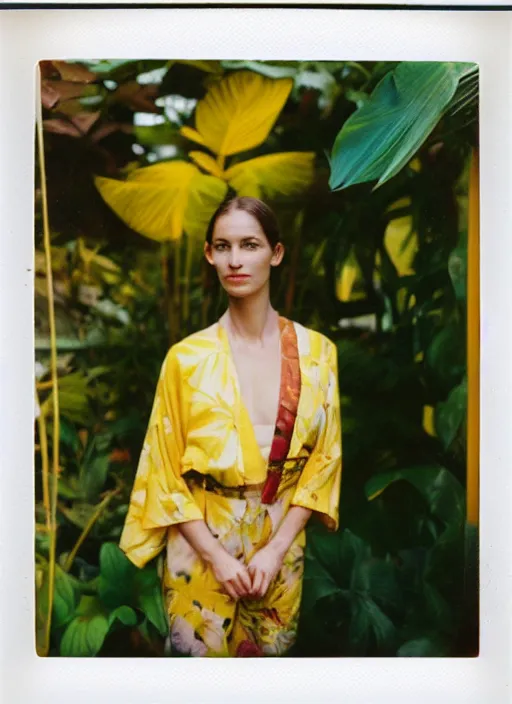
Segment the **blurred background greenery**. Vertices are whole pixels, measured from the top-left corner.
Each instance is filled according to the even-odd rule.
[[[468,370],[476,368],[478,331],[475,294],[478,238],[478,67],[457,63],[99,60],[41,62],[41,118],[38,126],[35,223],[36,507],[36,626],[38,654],[54,656],[162,656],[166,626],[160,587],[161,559],[138,571],[117,548],[161,363],[170,344],[218,319],[227,302],[201,255],[207,221],[228,192],[261,197],[276,210],[286,250],[285,260],[272,282],[272,302],[280,313],[328,335],[338,345],[343,434],[343,472],[339,531],[332,535],[310,522],[297,656],[473,656],[478,653],[477,440],[474,385],[468,401]]]

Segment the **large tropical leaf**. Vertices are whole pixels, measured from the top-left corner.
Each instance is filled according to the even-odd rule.
[[[427,62],[402,62],[381,80],[366,103],[350,116],[344,124],[335,141],[331,157],[331,175],[329,183],[332,190],[337,190],[353,184],[377,180],[379,186],[396,174],[413,156],[435,127],[455,94],[460,79],[475,68],[471,63]]]
[[[277,195],[293,195],[302,191],[311,184],[314,174],[314,162],[315,154],[311,152],[291,152],[266,155],[254,158],[237,164],[226,171],[224,176],[240,196],[251,196],[260,198],[264,195],[271,198]]]
[[[186,223],[186,214],[190,199],[193,199],[200,211],[194,213],[194,219],[204,220],[213,213],[224,197],[227,185],[218,179],[201,173],[195,165],[181,161],[171,161],[139,169],[130,173],[125,182],[97,176],[95,183],[103,198],[119,217],[133,229],[145,236],[158,241],[179,239],[184,230],[194,226],[191,217]]]
[[[424,496],[430,507],[431,512],[446,524],[458,522],[464,517],[464,489],[454,475],[446,469],[436,466],[419,466],[410,468],[381,473],[374,476],[366,483],[365,490],[366,495],[369,500],[376,498],[392,483],[400,480],[404,480],[410,483]]]
[[[197,104],[195,117],[196,131],[191,128],[182,129],[182,134],[206,146],[215,153],[222,156],[227,156],[253,148],[264,142],[284,105],[294,82],[290,79],[273,80],[250,71],[239,71],[229,75],[211,86],[206,96]]]

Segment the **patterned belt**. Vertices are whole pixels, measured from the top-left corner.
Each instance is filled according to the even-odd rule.
[[[185,478],[189,486],[200,486],[203,490],[230,498],[236,498],[243,499],[249,497],[256,497],[261,496],[262,491],[265,484],[264,482],[257,484],[228,487],[222,485],[215,480],[209,475],[203,475],[194,471],[186,473]]]

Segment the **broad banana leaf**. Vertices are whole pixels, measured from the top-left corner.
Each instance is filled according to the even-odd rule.
[[[254,158],[237,164],[226,171],[224,176],[240,196],[250,196],[261,198],[262,194],[268,197],[272,197],[276,195],[293,195],[301,192],[307,188],[313,180],[314,174],[314,162],[315,154],[311,152],[290,152],[266,155]]]
[[[227,156],[254,148],[264,142],[273,126],[291,91],[294,81],[288,78],[273,80],[250,71],[239,71],[230,74],[211,86],[206,96],[197,104],[195,117],[196,129],[182,128],[183,135],[205,146],[218,155]]]
[[[462,77],[475,70],[474,64],[466,63],[431,62],[402,62],[381,80],[366,103],[348,118],[335,140],[331,157],[331,174],[329,184],[332,190],[338,190],[354,184],[377,180],[377,187],[397,174],[411,159],[433,130],[450,104]]]
[[[202,221],[212,214],[225,195],[226,184],[214,177],[202,174],[195,165],[180,161],[173,161],[138,169],[130,173],[126,182],[102,177],[96,177],[95,183],[103,198],[119,217],[133,229],[145,236],[158,241],[173,240],[180,238],[184,230],[194,230],[194,218]],[[199,210],[192,215],[188,208],[191,197]]]
[[[199,167],[210,174],[219,178],[224,178],[224,171],[215,160],[212,156],[204,152],[196,151],[190,151],[188,155]]]
[[[193,186],[190,190],[188,203],[185,212],[184,225],[184,229],[187,234],[193,238],[204,240],[209,222],[213,214],[224,199],[226,195],[228,187],[224,181],[215,177],[200,174],[194,179]]]

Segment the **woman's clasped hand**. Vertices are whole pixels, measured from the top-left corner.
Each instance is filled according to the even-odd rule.
[[[219,551],[212,563],[212,568],[216,579],[233,599],[246,598],[260,599],[264,597],[270,584],[279,571],[283,560],[270,544],[255,553],[247,565],[232,556],[225,550]]]

